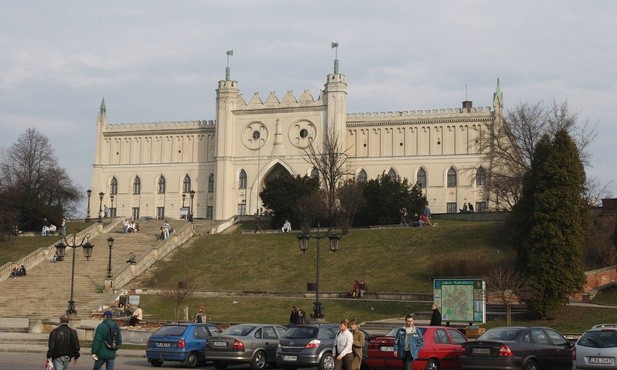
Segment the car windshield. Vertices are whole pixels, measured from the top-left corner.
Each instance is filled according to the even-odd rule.
[[[494,328],[490,329],[480,336],[477,340],[485,340],[506,341],[510,341],[514,340],[517,335],[524,329],[522,328]]]
[[[163,326],[152,335],[163,336],[180,336],[184,333],[187,328],[187,326],[179,325],[170,325],[166,326]]]
[[[284,335],[285,338],[296,339],[308,339],[317,337],[318,328],[314,327],[309,327],[301,326],[299,327],[295,327],[288,329]]]
[[[612,348],[617,347],[617,331],[613,330],[599,330],[597,331],[589,331],[583,334],[577,343],[580,347],[581,346],[596,348]]]
[[[246,325],[236,325],[228,328],[224,330],[221,334],[222,335],[237,336],[245,336],[249,334],[255,327],[256,326]]]

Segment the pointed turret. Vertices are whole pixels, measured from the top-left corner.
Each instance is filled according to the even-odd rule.
[[[497,108],[502,109],[503,107],[503,94],[500,88],[500,81],[498,77],[497,82],[496,91],[495,91],[493,99],[493,107],[497,109]]]
[[[107,117],[105,103],[104,97],[103,96],[102,100],[99,113],[97,119],[97,125],[106,125],[107,123]]]
[[[283,146],[282,131],[281,133],[280,120],[276,118],[275,140],[274,138],[273,148],[271,154],[271,156],[276,157],[284,156],[285,152]]]

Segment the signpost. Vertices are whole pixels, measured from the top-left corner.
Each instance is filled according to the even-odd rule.
[[[434,279],[434,291],[433,296],[434,302],[438,304],[441,310],[443,321],[449,324],[454,322],[474,324],[486,323],[486,306],[485,283],[482,279],[476,278],[471,278],[467,279]]]

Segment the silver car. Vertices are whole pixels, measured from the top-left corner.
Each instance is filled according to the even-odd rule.
[[[249,363],[252,369],[264,369],[267,365],[276,365],[276,351],[279,345],[279,338],[288,330],[284,326],[272,324],[256,324],[250,323],[230,326],[218,335],[210,337],[206,345],[205,356],[208,361],[212,361],[216,369],[222,370],[231,364]]]
[[[577,369],[617,369],[617,326],[612,324],[608,325],[596,325],[591,329],[586,331],[578,340],[575,345],[575,361]]]

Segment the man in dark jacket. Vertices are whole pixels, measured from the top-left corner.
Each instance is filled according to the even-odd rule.
[[[60,317],[60,325],[51,332],[49,336],[47,358],[53,360],[54,370],[64,370],[68,369],[72,358],[75,365],[80,355],[80,346],[76,331],[68,326],[69,316],[65,314]]]
[[[432,314],[430,322],[430,326],[441,326],[442,322],[442,316],[436,303],[433,303],[432,308]]]
[[[101,370],[104,363],[107,370],[113,370],[116,355],[116,351],[108,349],[105,343],[108,332],[113,327],[118,325],[112,318],[112,311],[105,311],[103,314],[103,321],[97,327],[93,339],[91,352],[95,361],[93,370]],[[118,345],[122,345],[122,339],[121,334],[119,331]]]

